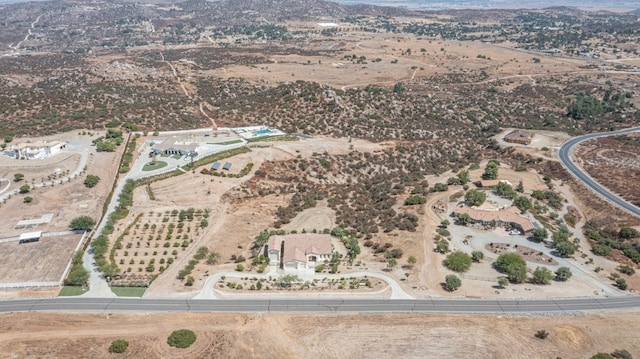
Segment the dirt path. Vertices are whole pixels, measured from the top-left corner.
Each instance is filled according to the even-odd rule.
[[[26,34],[24,39],[19,42],[14,46],[12,47],[15,52],[18,52],[20,49],[22,43],[28,40],[28,38],[32,35],[33,35],[32,31],[37,23],[38,23],[43,14],[40,14],[36,19],[35,21],[31,23],[29,30],[28,28],[28,33]]]
[[[163,62],[167,63],[169,67],[170,67],[173,74],[185,95],[186,96],[191,99],[192,98],[191,96],[182,82],[179,76],[177,71],[174,66],[170,61],[165,60],[165,58],[162,52],[160,52],[161,58]]]
[[[214,132],[216,132],[218,128],[216,123],[214,119],[207,114],[204,109],[204,107],[207,107],[207,109],[210,109],[209,104],[204,102],[201,102],[199,105],[199,109],[203,116],[204,116],[211,121]]]
[[[424,217],[425,221],[424,228],[422,233],[424,250],[424,263],[422,263],[418,274],[420,283],[425,289],[428,288],[428,294],[433,294],[440,295],[445,293],[440,286],[441,280],[444,276],[442,268],[440,255],[435,252],[435,245],[433,239],[433,231],[447,215],[447,213],[436,213],[433,207],[436,203],[441,202],[448,203],[449,192],[443,192],[429,198],[425,204],[426,212]]]

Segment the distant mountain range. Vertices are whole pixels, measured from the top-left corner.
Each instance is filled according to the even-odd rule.
[[[638,0],[333,0],[336,2],[344,4],[373,4],[383,6],[401,6],[410,8],[430,10],[445,9],[497,9],[504,8],[508,9],[527,8],[542,8],[560,6],[587,8],[609,9],[634,9],[639,7]]]
[[[503,8],[507,9],[526,8],[542,8],[558,6],[564,6],[585,8],[608,9],[634,9],[638,8],[638,0],[332,0],[337,3],[351,5],[370,5],[404,7],[413,9],[428,10],[453,9],[496,9]],[[48,1],[46,0],[0,0],[0,5],[33,1]],[[126,2],[174,3],[183,2],[174,0],[155,0],[143,1],[128,1]]]

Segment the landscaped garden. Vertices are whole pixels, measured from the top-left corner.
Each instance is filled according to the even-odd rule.
[[[142,170],[145,171],[152,171],[166,167],[168,165],[167,162],[161,161],[153,161],[144,165]]]

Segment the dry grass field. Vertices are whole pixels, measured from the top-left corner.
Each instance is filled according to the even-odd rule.
[[[129,347],[122,358],[157,358],[178,357],[201,358],[298,358],[312,356],[319,358],[351,357],[364,358],[396,357],[409,358],[560,358],[570,359],[587,358],[599,352],[612,352],[618,349],[625,349],[634,357],[640,354],[640,346],[636,335],[640,329],[636,312],[604,312],[586,315],[555,317],[523,317],[468,315],[383,314],[233,314],[197,313],[163,314],[76,314],[20,313],[2,315],[0,351],[8,356],[19,357],[38,357],[111,358],[116,356],[108,353],[108,347],[113,340],[121,338],[129,341]],[[197,341],[188,349],[170,348],[165,341],[167,337],[174,329],[192,329],[197,335]],[[539,330],[546,330],[550,334],[544,341],[533,336]]]

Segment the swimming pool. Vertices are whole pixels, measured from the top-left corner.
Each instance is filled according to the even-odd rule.
[[[260,129],[262,130],[257,130],[252,132],[254,136],[261,136],[266,135],[272,132],[271,131],[270,129]]]

